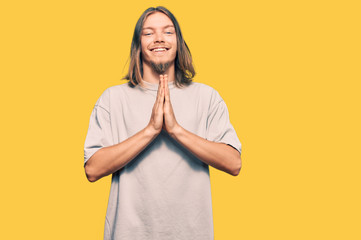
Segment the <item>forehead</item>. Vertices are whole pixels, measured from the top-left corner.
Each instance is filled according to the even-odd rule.
[[[163,13],[159,12],[155,12],[155,13],[150,14],[145,20],[143,27],[143,29],[148,28],[163,28],[169,26],[174,26],[171,20],[168,16]]]

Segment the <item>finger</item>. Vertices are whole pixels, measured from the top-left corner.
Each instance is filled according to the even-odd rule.
[[[162,99],[164,104],[165,98],[165,92],[164,87],[166,83],[165,80],[165,75],[162,75],[162,93],[163,91]]]
[[[164,79],[164,75],[160,75],[159,85],[158,88],[162,90],[159,90],[162,92],[163,91]]]
[[[168,75],[164,75],[163,78],[164,82],[164,86],[166,86],[168,82]]]
[[[161,87],[161,81],[162,77],[161,76],[159,83],[157,93],[157,97],[156,101],[160,101],[159,100],[161,93],[162,88]]]
[[[165,101],[168,102],[170,101],[170,98],[168,84],[168,79],[166,74],[164,79],[165,79],[164,85],[165,85],[164,89],[165,93]]]
[[[162,95],[161,93],[162,99],[164,102],[164,97],[165,93],[164,88],[164,79],[163,77],[161,84],[161,91]]]
[[[163,103],[164,99],[164,90],[162,86],[163,86],[163,78],[160,78],[159,89],[159,93],[158,104],[161,105]]]
[[[163,107],[165,99],[165,92],[163,86],[161,92],[160,105],[163,110]],[[164,84],[164,78],[162,81],[162,87]]]

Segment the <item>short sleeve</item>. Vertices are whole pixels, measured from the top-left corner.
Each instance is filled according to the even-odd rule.
[[[206,139],[211,141],[224,143],[234,148],[241,153],[241,144],[239,140],[235,130],[230,122],[228,109],[225,103],[217,92],[217,101],[211,107],[208,114],[207,121],[207,126]]]
[[[99,105],[100,101],[99,99],[92,111],[90,118],[88,132],[85,140],[84,149],[84,166],[93,154],[102,148],[113,145],[112,136],[111,125],[110,114],[108,110],[104,107]]]

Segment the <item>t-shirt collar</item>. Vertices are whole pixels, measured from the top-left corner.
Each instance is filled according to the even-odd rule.
[[[142,82],[144,85],[144,87],[139,84],[139,86],[146,89],[151,90],[157,91],[158,89],[158,87],[159,83],[151,83],[144,80],[142,80]],[[168,88],[171,89],[175,87],[174,81],[170,82],[168,82]]]

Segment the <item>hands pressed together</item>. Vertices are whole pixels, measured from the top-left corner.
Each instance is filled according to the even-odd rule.
[[[151,118],[148,126],[158,134],[160,133],[163,128],[165,130],[172,136],[174,133],[180,126],[177,122],[174,114],[170,99],[170,95],[168,85],[168,75],[160,75],[160,80],[156,100],[152,110]]]

